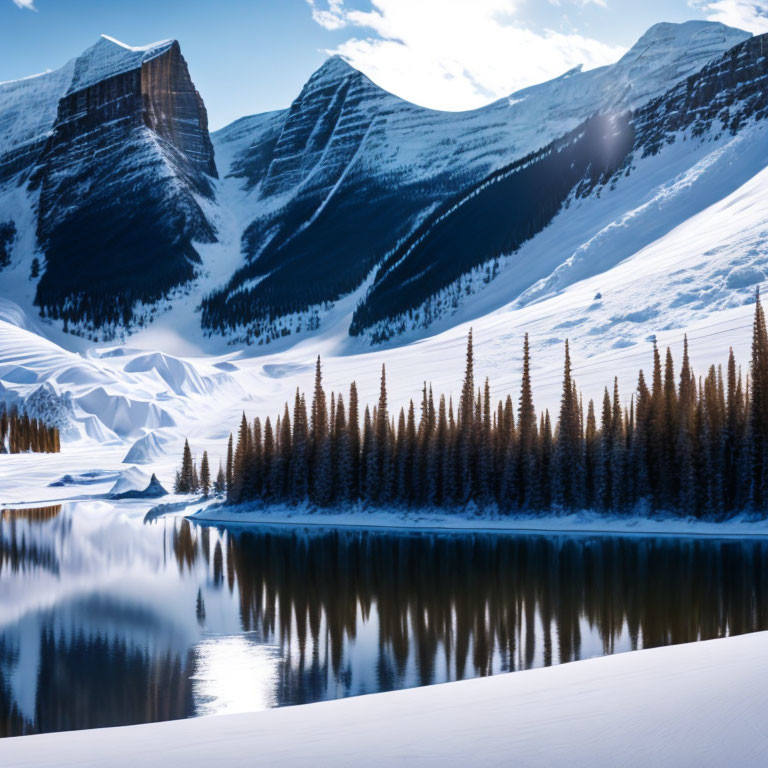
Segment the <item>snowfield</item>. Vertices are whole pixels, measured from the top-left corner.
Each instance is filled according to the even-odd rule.
[[[492,677],[254,713],[209,717],[156,724],[5,739],[0,741],[0,762],[21,768],[44,766],[128,766],[166,764],[204,767],[223,762],[228,766],[277,765],[390,765],[394,763],[427,765],[624,766],[762,766],[768,759],[768,735],[764,723],[768,700],[768,632],[628,653]]]

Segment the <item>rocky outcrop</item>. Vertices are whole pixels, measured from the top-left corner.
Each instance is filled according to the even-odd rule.
[[[664,144],[673,143],[679,131],[689,130],[695,138],[715,128],[735,134],[743,124],[752,119],[761,120],[768,117],[768,33],[741,43],[663,96],[651,102],[637,113],[635,121],[638,138],[637,147],[644,155],[655,154]]]
[[[166,52],[144,62],[140,70],[140,88],[142,99],[142,117],[145,125],[181,153],[190,167],[198,173],[198,179],[190,173],[192,180],[201,181],[199,173],[212,177],[217,176],[212,145],[208,132],[207,110],[191,79],[178,43],[174,41]]]

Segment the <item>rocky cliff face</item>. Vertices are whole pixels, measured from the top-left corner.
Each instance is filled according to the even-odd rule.
[[[191,80],[177,42],[172,41],[144,49],[128,49],[105,37],[75,63],[73,83],[59,103],[56,121],[35,181],[40,185],[38,235],[45,254],[45,271],[37,289],[36,302],[46,315],[97,327],[131,323],[135,302],[153,303],[174,287],[192,279],[199,258],[191,241],[213,241],[214,233],[194,195],[212,196],[211,179],[216,173],[205,108]]]
[[[694,138],[714,129],[734,134],[749,120],[762,120],[768,117],[768,35],[760,35],[735,46],[724,55],[678,85],[662,97],[655,99],[637,113],[635,119],[638,135],[637,148],[643,155],[654,154],[665,144],[673,143],[680,131],[689,130]]]
[[[195,196],[212,197],[216,169],[204,105],[192,82],[177,41],[166,41],[142,48],[128,47],[105,36],[49,81],[22,81],[16,101],[30,93],[46,107],[45,114],[34,117],[20,107],[16,115],[6,119],[5,183],[29,184],[37,197],[37,239],[46,261],[35,299],[44,315],[63,319],[68,326],[107,329],[132,323],[136,301],[151,303],[194,276],[199,258],[192,241],[209,242],[216,236]],[[57,94],[55,116],[51,121],[50,100]]]
[[[67,90],[71,82],[74,68],[73,60],[59,70],[20,80],[0,84],[0,185],[28,175],[37,163],[55,122],[59,100]]]
[[[144,61],[140,69],[140,89],[142,100],[142,117],[145,125],[181,153],[189,167],[188,177],[199,182],[206,181],[200,174],[217,177],[211,141],[208,132],[207,112],[202,99],[193,84],[178,44],[175,40],[164,53]]]

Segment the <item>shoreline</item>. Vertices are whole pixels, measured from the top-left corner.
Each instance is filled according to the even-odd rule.
[[[719,539],[745,539],[768,538],[768,519],[754,519],[741,515],[725,521],[719,521],[656,516],[648,517],[637,515],[609,516],[592,513],[552,514],[536,516],[518,516],[451,514],[432,511],[349,510],[342,512],[325,512],[306,507],[291,508],[280,504],[272,510],[210,505],[184,517],[194,522],[215,525],[219,524],[248,527],[285,528],[307,528],[358,531],[469,534],[597,536],[670,537]]]

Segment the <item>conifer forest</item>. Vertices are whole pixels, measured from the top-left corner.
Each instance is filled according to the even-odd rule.
[[[207,452],[198,471],[187,443],[175,486],[178,492],[226,493],[228,503],[267,502],[309,502],[320,507],[359,502],[379,506],[451,508],[471,504],[507,512],[586,509],[619,512],[637,509],[671,512],[686,516],[724,515],[742,511],[763,512],[768,506],[768,337],[765,315],[757,292],[749,373],[743,376],[731,349],[726,370],[712,365],[703,375],[694,373],[685,339],[683,358],[677,370],[669,348],[663,355],[654,342],[651,375],[639,372],[636,390],[627,403],[620,400],[617,379],[605,388],[601,402],[584,402],[573,377],[569,345],[566,340],[560,413],[536,412],[528,335],[524,338],[522,380],[517,403],[510,396],[493,404],[488,380],[477,383],[471,329],[467,341],[465,373],[458,404],[423,385],[419,406],[412,401],[395,415],[388,407],[386,371],[382,365],[380,396],[374,408],[365,407],[361,418],[356,385],[352,381],[346,402],[343,393],[325,393],[319,356],[311,400],[297,390],[292,411],[287,404],[276,420],[242,417],[236,439],[230,434],[226,463],[212,484]]]
[[[48,425],[41,419],[31,417],[15,408],[8,411],[4,404],[0,403],[0,453],[20,453],[24,452],[47,453],[60,453],[60,435],[57,427]]]

